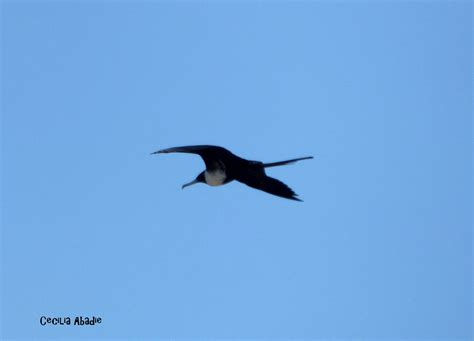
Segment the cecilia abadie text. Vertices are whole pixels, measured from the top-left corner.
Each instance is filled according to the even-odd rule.
[[[90,326],[100,324],[102,323],[102,318],[94,316],[90,317],[77,316],[72,318],[70,317],[52,317],[40,316],[40,324],[44,326],[47,325],[65,325]]]

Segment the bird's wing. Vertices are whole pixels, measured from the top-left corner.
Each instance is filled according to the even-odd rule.
[[[202,157],[205,163],[207,169],[211,169],[215,168],[217,160],[220,160],[225,163],[227,160],[231,160],[233,158],[239,158],[223,147],[208,145],[196,145],[192,146],[173,147],[157,151],[151,154],[164,153],[189,153],[196,154]]]
[[[261,190],[274,195],[289,199],[299,201],[303,201],[297,197],[298,195],[288,186],[282,182],[274,178],[266,176],[254,177],[250,176],[246,177],[237,178],[237,180],[253,188]]]

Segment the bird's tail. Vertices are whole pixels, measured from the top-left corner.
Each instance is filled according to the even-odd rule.
[[[279,166],[290,164],[294,163],[301,160],[312,159],[314,158],[311,156],[307,156],[309,157],[305,157],[288,160],[278,162],[268,163],[264,163],[263,166],[265,168]]]

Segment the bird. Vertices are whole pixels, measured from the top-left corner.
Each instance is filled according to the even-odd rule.
[[[278,162],[265,163],[258,161],[249,160],[239,157],[223,147],[211,145],[193,145],[189,146],[174,147],[156,151],[150,154],[183,153],[189,153],[199,155],[205,163],[206,169],[200,173],[193,181],[182,185],[182,189],[197,183],[204,183],[210,186],[218,186],[226,184],[234,180],[238,181],[250,187],[284,198],[297,201],[302,201],[294,191],[281,181],[266,175],[265,169],[270,167],[281,166],[294,163],[302,160],[313,159],[312,155]]]

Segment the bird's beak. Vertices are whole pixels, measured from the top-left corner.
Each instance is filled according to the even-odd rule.
[[[182,184],[182,189],[184,189],[186,187],[190,186],[199,182],[199,181],[195,179],[195,180],[192,181],[183,185]]]

